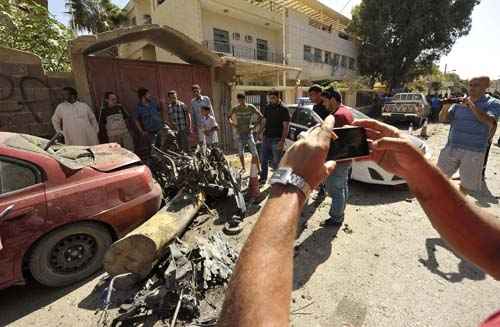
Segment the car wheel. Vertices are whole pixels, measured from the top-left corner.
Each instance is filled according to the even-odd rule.
[[[416,117],[418,118],[414,118],[413,121],[414,128],[416,129],[420,128],[423,124],[423,122],[424,118],[420,117]]]
[[[90,276],[102,266],[103,258],[106,251],[112,243],[112,239],[110,233],[104,226],[93,223],[85,222],[65,226],[53,231],[46,235],[36,244],[29,261],[29,269],[34,279],[45,286],[55,287],[69,285]]]

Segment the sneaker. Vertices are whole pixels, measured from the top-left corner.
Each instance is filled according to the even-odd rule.
[[[325,188],[320,188],[316,193],[311,196],[311,199],[314,201],[325,198],[326,197],[326,193],[324,189]]]
[[[329,219],[322,221],[320,224],[321,227],[339,227],[343,224],[343,220],[338,220],[333,218],[329,218]]]

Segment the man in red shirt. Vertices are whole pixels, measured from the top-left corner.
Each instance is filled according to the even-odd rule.
[[[334,226],[341,226],[344,219],[344,213],[349,193],[348,184],[349,172],[351,168],[351,161],[337,163],[337,167],[333,173],[326,179],[326,189],[332,200],[331,207],[329,213],[329,218],[321,223],[321,227]],[[323,91],[321,95],[324,106],[332,113],[335,118],[335,128],[342,127],[346,125],[350,125],[353,121],[353,117],[349,107],[342,104],[342,97],[340,93],[332,88],[328,88]]]

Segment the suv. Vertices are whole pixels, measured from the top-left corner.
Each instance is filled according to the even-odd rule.
[[[403,120],[412,122],[415,127],[420,127],[429,116],[432,110],[423,93],[399,93],[394,96],[391,102],[385,104],[382,110],[382,115],[385,120]]]

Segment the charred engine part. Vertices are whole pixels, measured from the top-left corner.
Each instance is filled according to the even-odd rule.
[[[216,313],[213,309],[208,312],[202,312],[200,304],[205,298],[208,291],[223,287],[228,283],[238,256],[236,250],[232,247],[221,233],[215,233],[206,238],[198,238],[193,247],[181,242],[172,243],[169,247],[169,253],[159,261],[143,284],[141,288],[135,295],[120,306],[119,314],[114,320],[111,326],[134,326],[141,325],[147,317],[153,315],[165,321],[172,319],[175,323],[176,319],[186,322],[203,323],[209,315],[213,317]]]
[[[179,151],[175,151],[165,146],[161,148],[153,146],[152,148],[150,168],[155,178],[161,186],[163,190],[165,198],[169,199],[175,195],[179,190],[183,188],[189,192],[203,192],[209,197],[213,199],[222,198],[228,196],[233,197],[238,208],[237,216],[241,219],[244,218],[246,211],[246,206],[243,194],[241,188],[241,182],[239,174],[230,167],[222,152],[219,148],[213,148],[205,149],[199,145],[192,155],[186,154]],[[167,142],[162,141],[162,144],[167,144]]]

